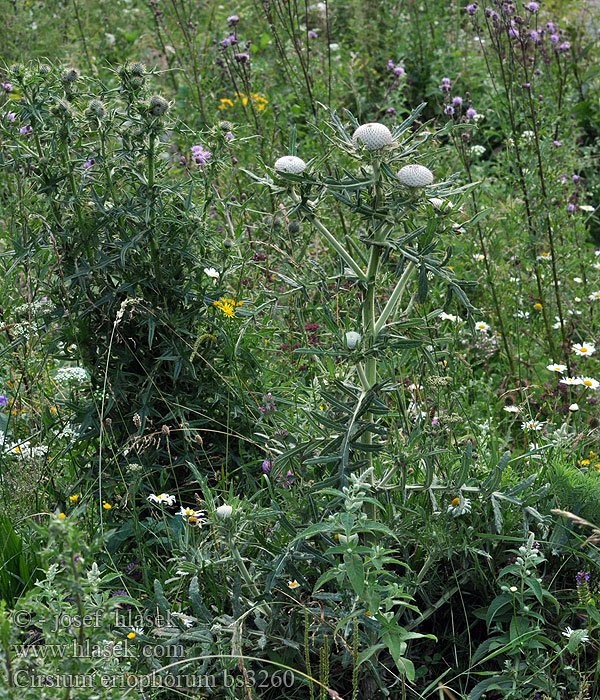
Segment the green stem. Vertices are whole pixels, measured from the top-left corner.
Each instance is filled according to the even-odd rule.
[[[394,313],[395,309],[401,300],[408,281],[414,269],[414,264],[409,261],[406,266],[399,280],[380,316],[376,322],[374,332],[376,338],[382,330],[388,318]]]

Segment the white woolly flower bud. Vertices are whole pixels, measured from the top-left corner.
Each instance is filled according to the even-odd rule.
[[[219,506],[216,510],[216,514],[219,519],[224,520],[228,519],[231,517],[233,510],[232,506],[225,504],[226,505]]]
[[[376,123],[366,123],[357,128],[352,137],[353,144],[355,148],[359,145],[359,141],[369,151],[373,151],[378,150],[393,143],[393,138],[391,132],[384,124]]]
[[[346,346],[351,350],[357,347],[361,343],[362,337],[360,333],[353,331],[348,331],[345,335]]]
[[[432,198],[428,200],[436,210],[442,210],[440,211],[447,210],[453,208],[453,203],[449,200],[444,200],[440,198]]]
[[[277,159],[274,165],[275,170],[285,173],[294,174],[300,174],[306,169],[307,165],[302,159],[296,156],[287,155],[289,156],[284,156]]]
[[[434,179],[433,173],[427,167],[417,164],[410,164],[403,167],[398,173],[399,180],[406,186],[416,188],[424,187],[431,184]]]

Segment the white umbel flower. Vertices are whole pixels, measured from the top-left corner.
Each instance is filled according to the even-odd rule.
[[[291,174],[300,174],[306,169],[307,165],[302,159],[296,156],[287,155],[289,156],[283,156],[276,160],[274,167],[276,171]]]
[[[366,123],[357,128],[352,137],[353,144],[355,148],[359,145],[359,141],[368,151],[373,151],[378,150],[393,143],[393,138],[391,132],[384,124],[378,123]]]
[[[424,187],[431,184],[434,179],[433,173],[425,166],[418,164],[409,164],[400,169],[398,176],[399,180],[406,186],[416,188]]]
[[[353,331],[348,331],[345,335],[346,346],[351,350],[355,348],[361,343],[362,337],[360,333]]]

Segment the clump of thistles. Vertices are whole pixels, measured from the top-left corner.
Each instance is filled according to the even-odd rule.
[[[401,183],[409,187],[417,188],[424,187],[431,184],[434,179],[433,173],[425,166],[418,164],[410,164],[403,167],[398,173],[398,177]]]
[[[291,174],[300,174],[306,169],[307,165],[302,159],[296,156],[291,156],[284,156],[276,160],[274,167],[276,171]]]
[[[354,147],[358,147],[359,142],[369,151],[373,151],[378,150],[386,146],[390,146],[393,142],[393,138],[391,132],[384,124],[376,123],[367,123],[358,127],[354,133],[352,139]]]

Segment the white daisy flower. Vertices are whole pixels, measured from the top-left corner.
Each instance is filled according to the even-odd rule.
[[[595,390],[600,386],[600,382],[593,378],[589,377],[580,377],[579,382],[581,385],[593,390]]]
[[[471,512],[471,503],[470,499],[461,496],[453,499],[451,503],[448,507],[447,512],[454,517],[458,517]]]
[[[520,409],[515,405],[509,405],[503,407],[503,410],[509,413],[519,413]]]
[[[582,344],[577,343],[573,345],[573,352],[580,356],[592,356],[595,352],[595,347],[591,342],[587,342]]]
[[[165,493],[157,494],[153,494],[149,495],[147,500],[161,505],[164,504],[171,506],[176,503],[176,498],[174,495],[170,495]]]
[[[550,252],[544,252],[537,256],[537,260],[540,261],[551,261],[552,257]]]
[[[483,261],[485,258],[486,257],[482,254],[475,254],[472,256],[474,261],[477,262]]]
[[[547,366],[547,370],[559,373],[562,373],[568,369],[566,365],[560,364],[551,364]]]
[[[535,420],[531,420],[522,422],[521,427],[524,432],[535,431],[541,431],[543,428],[543,423]]]
[[[191,617],[186,615],[176,614],[176,616],[179,620],[186,628],[190,628],[192,627],[194,622],[194,618]]]
[[[587,212],[591,212],[595,211],[595,208],[593,206],[589,205],[580,205],[579,209],[580,208],[583,211]]]
[[[574,276],[573,281],[579,284],[583,283],[583,279],[580,277],[575,277]]]
[[[588,296],[588,299],[591,301],[596,300],[600,300],[600,290],[599,290],[592,293]]]
[[[579,411],[579,405],[576,403],[574,403],[569,406],[569,411],[571,412],[575,412]]]
[[[599,270],[600,270],[600,262],[597,262],[592,265],[594,269]]]
[[[562,635],[569,639],[576,631],[574,630],[569,626],[568,625],[562,633]],[[583,631],[585,632],[580,641],[584,643],[589,642],[589,637],[587,633],[587,630],[576,630],[579,631]]]
[[[570,386],[574,386],[579,385],[582,383],[580,378],[574,377],[564,377],[560,379],[559,383]]]
[[[555,315],[556,323],[552,325],[554,329],[557,329],[561,328],[561,322],[560,317],[556,316]]]
[[[204,268],[204,273],[209,277],[213,279],[219,279],[220,275],[220,274],[215,268],[211,267],[209,268]]]
[[[445,312],[441,312],[439,316],[440,320],[448,320],[452,322],[459,322],[462,320],[459,316],[451,314],[449,314]]]
[[[479,322],[475,324],[475,329],[479,331],[485,331],[490,329],[490,327],[487,323],[483,322]]]
[[[203,517],[205,514],[205,512],[201,510],[195,510],[191,508],[185,508],[181,506],[179,511],[177,514],[186,519],[194,517],[195,518]]]
[[[287,584],[290,589],[295,589],[301,586],[300,585],[294,578],[294,580],[290,580]]]

